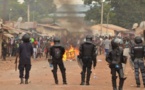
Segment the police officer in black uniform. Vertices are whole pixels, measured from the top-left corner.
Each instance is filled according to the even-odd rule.
[[[139,73],[139,69],[140,69],[142,76],[144,88],[145,86],[145,67],[144,63],[145,51],[145,46],[143,44],[142,38],[140,36],[136,36],[134,40],[136,44],[135,45],[131,47],[131,52],[130,53],[132,60],[134,63],[135,76],[137,87],[140,87],[140,82]]]
[[[119,38],[116,38],[111,41],[112,51],[111,50],[107,56],[106,55],[106,60],[109,64],[109,66],[111,70],[112,78],[112,82],[113,90],[123,90],[123,88],[124,80],[127,78],[124,78],[123,67],[122,68],[122,63],[126,63],[126,58],[127,57],[123,56],[123,51],[120,47],[119,49],[119,40],[120,42]],[[120,79],[119,84],[119,89],[117,89],[116,81],[117,77],[116,72],[117,72],[119,76],[119,81]]]
[[[66,70],[64,66],[63,61],[62,59],[65,52],[65,48],[60,44],[60,39],[56,37],[55,37],[53,41],[54,41],[54,45],[50,47],[50,54],[52,57],[52,62],[53,68],[52,72],[54,77],[55,83],[56,84],[58,84],[57,70],[57,66],[59,66],[62,76],[63,82],[63,84],[67,84],[66,77],[66,71],[65,73]]]
[[[80,45],[80,50],[79,48],[80,54],[79,52],[79,57],[82,61],[83,65],[82,67],[81,78],[81,84],[79,85],[85,85],[85,76],[86,76],[86,85],[87,85],[91,84],[89,83],[91,74],[93,72],[91,70],[92,66],[92,62],[95,69],[96,65],[96,55],[95,51],[96,53],[96,48],[94,44],[92,43],[92,39],[93,39],[91,35],[87,35],[86,37],[86,41]],[[87,72],[87,77],[85,74],[86,74],[86,70]]]
[[[33,49],[32,45],[29,40],[30,40],[30,36],[27,34],[25,34],[22,38],[23,42],[24,43],[20,44],[18,51],[17,58],[19,55],[19,64],[18,69],[19,67],[19,72],[20,76],[19,76],[21,80],[20,84],[23,84],[24,83],[23,78],[25,78],[25,84],[28,84],[29,74],[31,67],[31,57],[33,54]],[[24,74],[24,69],[25,71],[25,77]],[[16,60],[15,63],[17,62]]]

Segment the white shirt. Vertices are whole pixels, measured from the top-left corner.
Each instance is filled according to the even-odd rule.
[[[103,43],[104,45],[105,50],[106,49],[110,49],[111,41],[109,39],[105,39]]]

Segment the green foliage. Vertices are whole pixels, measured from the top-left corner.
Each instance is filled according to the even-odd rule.
[[[145,14],[144,10],[145,6],[145,0],[132,0],[130,3],[130,0],[112,0],[112,1],[111,5],[116,8],[114,10],[114,11],[116,14],[113,18],[113,20],[114,18],[113,23],[127,28],[131,28],[134,22],[135,23],[139,23],[145,19]]]
[[[26,21],[27,19],[27,6],[29,3],[30,7],[30,14],[31,18],[30,16],[31,21],[35,20],[35,21],[39,19],[44,17],[48,17],[48,13],[49,14],[53,12],[55,12],[56,8],[55,3],[54,5],[53,0],[23,0],[26,1],[22,4],[21,5],[18,1],[17,3],[17,0],[0,0],[0,17],[6,20],[7,22],[9,19],[14,20],[16,21],[19,17],[23,17],[23,20]]]
[[[106,18],[108,14],[106,13],[108,12],[110,8],[114,7],[114,10],[110,12],[109,13],[109,23],[110,23],[121,26],[127,28],[131,28],[134,22],[135,23],[139,23],[144,20],[145,20],[145,0],[130,0],[132,1],[128,0],[105,0],[107,1],[111,1],[111,3],[106,3],[106,5],[104,5],[104,21],[102,22],[106,23]],[[92,19],[98,23],[100,22],[101,15],[100,12],[101,8],[96,6],[92,8],[91,7],[91,11],[90,9],[86,14],[86,18],[84,19],[88,20],[92,20]],[[99,1],[99,4],[101,0],[84,0],[85,5],[86,4],[89,4],[93,2],[91,1]]]
[[[86,12],[86,16],[85,19],[89,21],[93,21],[94,24],[99,24],[101,21],[101,3],[100,2],[93,4],[93,5],[90,10]],[[102,11],[104,11],[103,15],[104,19],[103,22],[106,23],[107,23],[107,17],[110,18],[114,16],[114,14],[111,10],[110,12],[111,8],[111,5],[107,3],[104,3],[104,10]],[[111,20],[110,21],[111,23]]]
[[[48,13],[49,14],[56,11],[56,7],[54,3],[53,5],[53,0],[37,0],[37,2],[32,3],[30,9],[32,11],[31,15],[32,17],[31,18],[35,19],[33,20],[38,20],[39,18],[48,17]]]
[[[27,5],[28,2],[30,2],[29,5],[30,3],[30,8],[31,14],[30,12],[31,16],[30,14],[31,18],[30,16],[32,22],[33,20],[36,21],[42,18],[47,17],[48,17],[48,13],[49,14],[56,11],[56,7],[54,3],[53,4],[53,0],[24,0],[27,2],[23,3]]]
[[[99,7],[95,5],[93,8],[92,6],[90,10],[86,12],[86,16],[85,19],[94,23],[99,23],[100,21],[101,13],[100,15],[101,12],[100,7]]]
[[[17,0],[10,0],[8,7],[8,11],[7,9],[8,15],[11,17],[8,17],[12,20],[16,20],[15,21],[20,17],[23,17],[24,21],[26,19],[27,15],[26,11],[27,9],[26,10],[27,6],[26,5],[18,3]]]

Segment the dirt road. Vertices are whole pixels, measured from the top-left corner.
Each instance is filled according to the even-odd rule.
[[[92,69],[92,74],[90,84],[92,85],[88,86],[80,86],[80,74],[81,70],[78,65],[76,61],[66,61],[65,63],[67,78],[68,85],[64,85],[62,84],[62,80],[60,70],[58,70],[59,77],[59,85],[55,85],[51,71],[52,68],[50,68],[48,63],[47,60],[43,59],[35,60],[37,61],[32,60],[32,67],[30,75],[30,83],[27,85],[24,84],[20,85],[19,82],[18,74],[19,72],[14,70],[14,58],[10,58],[6,61],[1,61],[0,59],[0,90],[112,90],[111,81],[110,69],[109,69],[107,64],[104,59],[104,58],[103,54],[102,56],[98,56],[98,61],[96,69]],[[128,73],[128,77],[126,81],[125,80],[124,90],[145,90],[142,84],[141,88],[136,88],[136,86],[134,78],[134,74],[130,67],[128,65],[127,67]]]

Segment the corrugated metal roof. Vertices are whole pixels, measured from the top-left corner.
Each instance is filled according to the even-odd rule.
[[[66,28],[59,27],[61,26],[47,24],[38,24],[38,26],[41,26],[53,29],[57,30],[61,30]]]
[[[97,34],[100,35],[100,32],[102,35],[108,35],[108,34],[114,36],[115,34],[113,29],[105,28],[105,27],[102,27],[102,29],[101,29],[101,25],[95,25],[91,27],[91,30],[95,30],[96,32],[95,34]],[[102,32],[102,33],[101,32]]]
[[[103,24],[103,27],[111,29],[117,31],[128,31],[128,29],[115,25],[111,24]]]

